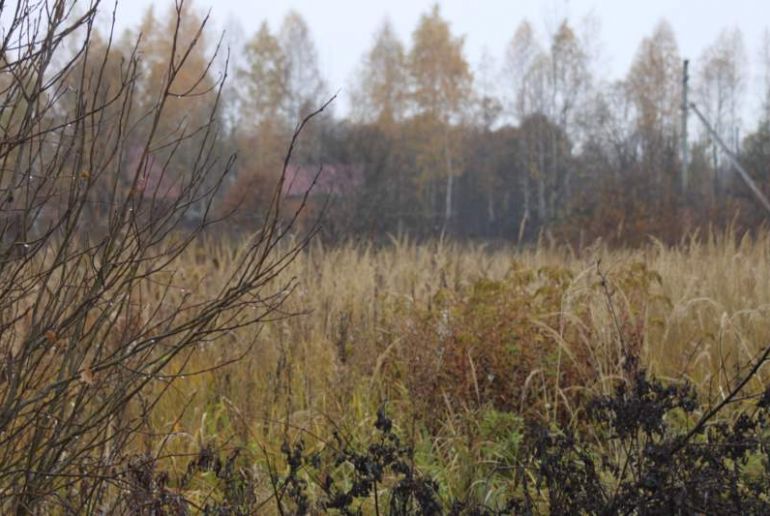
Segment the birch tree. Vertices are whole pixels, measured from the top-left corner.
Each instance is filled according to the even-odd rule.
[[[504,69],[508,93],[506,97],[509,113],[519,124],[535,113],[543,111],[546,63],[547,57],[537,39],[533,28],[529,21],[525,20],[518,26],[506,51]],[[543,177],[538,177],[538,168],[527,161],[521,165],[520,178],[523,201],[522,224],[525,226],[530,217],[532,181],[537,181],[540,191],[544,191]],[[545,206],[543,202],[538,204],[540,219],[544,217]],[[520,156],[528,156],[527,152],[521,152]],[[545,196],[539,196],[543,201]]]
[[[451,33],[449,25],[441,16],[438,5],[434,5],[430,12],[422,16],[413,36],[413,44],[408,60],[409,71],[412,83],[412,98],[415,110],[431,137],[423,150],[421,167],[430,179],[434,178],[437,170],[443,169],[443,174],[446,181],[443,224],[446,229],[453,212],[453,182],[460,169],[455,162],[460,158],[459,143],[451,130],[451,124],[459,119],[471,96],[472,74],[463,52],[464,38],[455,36]]]
[[[228,190],[226,205],[230,208],[241,207],[242,212],[258,216],[261,207],[266,206],[270,199],[275,180],[281,169],[281,144],[290,136],[293,122],[287,117],[284,108],[287,102],[287,58],[277,38],[271,31],[267,23],[263,22],[258,30],[246,43],[243,50],[243,63],[236,73],[240,88],[239,109],[234,134],[235,145],[240,155],[234,186]]]
[[[746,85],[747,65],[747,58],[742,34],[738,28],[731,30],[723,30],[712,44],[704,50],[699,61],[695,92],[698,104],[722,140],[732,147],[734,151],[738,151],[738,134],[741,124],[740,112]],[[716,142],[712,140],[704,130],[703,135],[709,146],[714,174],[714,188],[719,191],[726,178],[725,159],[721,150]]]
[[[317,50],[311,36],[310,30],[304,18],[297,12],[292,10],[288,12],[282,23],[278,36],[278,41],[285,60],[283,84],[285,92],[284,107],[285,116],[293,126],[318,105],[325,89],[325,84],[319,69]]]
[[[626,80],[627,92],[634,105],[636,133],[639,140],[645,168],[652,174],[658,190],[662,189],[663,171],[671,165],[668,161],[676,154],[677,138],[681,98],[681,60],[676,40],[671,26],[662,20],[655,29],[652,35],[641,42]]]
[[[363,58],[358,74],[360,78],[354,89],[352,110],[354,118],[364,121],[376,121],[383,124],[389,124],[401,120],[405,114],[408,97],[408,73],[404,46],[395,33],[389,20],[385,20],[377,32],[372,46]]]

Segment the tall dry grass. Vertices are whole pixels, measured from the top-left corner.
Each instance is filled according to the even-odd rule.
[[[545,419],[579,420],[579,407],[570,391],[609,389],[609,380],[623,374],[624,346],[635,346],[644,366],[659,377],[689,378],[708,399],[718,399],[741,372],[738,368],[770,342],[770,236],[762,234],[752,238],[728,233],[689,238],[678,246],[669,248],[654,241],[639,250],[610,250],[600,244],[578,251],[548,243],[525,249],[499,249],[444,243],[419,244],[399,240],[382,248],[352,243],[333,248],[313,245],[284,272],[285,279],[296,278],[298,286],[282,309],[257,335],[245,329],[231,333],[227,345],[203,349],[190,360],[186,369],[200,372],[175,381],[169,395],[156,408],[151,425],[159,430],[176,429],[169,445],[178,451],[215,438],[224,443],[255,443],[275,451],[287,434],[301,430],[320,435],[331,425],[366,426],[383,400],[398,407],[402,425],[419,418],[403,371],[414,371],[415,364],[405,363],[419,345],[430,346],[443,329],[426,326],[409,338],[410,329],[433,319],[424,315],[437,310],[441,295],[459,295],[481,280],[504,281],[513,270],[534,272],[534,280],[524,288],[534,291],[548,283],[539,271],[565,271],[567,280],[552,311],[531,324],[555,346],[552,367],[565,372],[580,355],[594,373],[584,385],[560,385],[562,373],[527,380],[543,403],[536,405]],[[221,284],[220,274],[235,256],[234,246],[209,241],[177,260],[175,280],[181,295],[201,295]],[[461,403],[440,408],[446,416],[475,408]],[[442,432],[461,432],[447,416]],[[239,359],[229,366],[208,374],[209,367]],[[753,381],[755,391],[765,379],[764,372]],[[485,377],[485,370],[472,370],[474,380]]]

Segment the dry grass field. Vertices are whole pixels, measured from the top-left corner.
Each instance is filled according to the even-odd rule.
[[[293,10],[274,34],[265,21],[251,38],[235,26],[234,40],[211,33],[211,17],[186,0],[177,0],[130,28],[112,3],[20,0],[4,17],[0,57],[0,259],[0,514],[33,515],[108,514],[150,516],[297,514],[499,516],[517,514],[770,514],[770,234],[756,201],[767,208],[768,116],[726,137],[687,136],[687,113],[706,119],[688,100],[687,59],[680,82],[675,37],[665,21],[642,43],[625,79],[595,80],[594,46],[564,19],[544,41],[523,21],[506,49],[506,87],[491,87],[492,67],[477,75],[437,3],[420,17],[408,46],[385,24],[356,72],[348,114],[333,108],[337,95],[327,96],[309,25]],[[723,33],[694,65],[693,97],[708,114],[713,83],[728,73],[737,106],[740,34]],[[721,133],[742,124],[714,120]]]
[[[544,241],[532,248],[520,249],[396,241],[382,248],[353,244],[330,248],[311,244],[276,281],[276,290],[292,284],[293,291],[281,311],[261,326],[239,330],[170,364],[173,373],[184,371],[153,410],[142,445],[154,456],[193,453],[206,446],[219,450],[247,449],[267,499],[271,492],[268,470],[284,467],[283,443],[302,440],[309,449],[323,449],[335,431],[354,442],[366,442],[382,405],[415,450],[419,466],[441,482],[443,496],[490,501],[506,490],[506,476],[497,474],[520,438],[524,419],[592,433],[583,422],[587,397],[610,393],[615,380],[623,378],[632,359],[657,378],[691,382],[703,399],[715,402],[728,393],[747,365],[770,341],[770,236],[697,235],[672,248],[653,242],[639,250],[610,250],[599,244],[579,251]],[[220,274],[235,259],[238,247],[209,242],[191,248],[174,266],[175,295],[203,296],[220,285]],[[762,392],[767,374],[762,369],[748,384],[746,392]],[[199,497],[213,496],[214,488],[204,482]],[[176,457],[171,467],[183,469],[187,463]]]

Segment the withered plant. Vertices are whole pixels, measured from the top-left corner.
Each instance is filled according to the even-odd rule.
[[[292,279],[275,280],[313,235],[314,227],[283,245],[298,214],[281,217],[281,175],[262,223],[240,249],[219,289],[198,296],[174,283],[176,259],[218,219],[214,217],[217,194],[235,158],[217,156],[218,108],[227,66],[218,43],[205,67],[191,70],[188,62],[199,47],[208,18],[183,32],[184,0],[175,2],[176,23],[159,90],[152,90],[142,81],[143,67],[139,41],[130,49],[117,50],[111,30],[107,38],[99,36],[94,29],[101,2],[93,0],[84,8],[62,0],[38,1],[20,0],[15,7],[0,0],[3,25],[0,64],[0,513],[114,512],[131,505],[132,511],[152,512],[128,495],[137,492],[138,449],[155,461],[164,454],[163,435],[147,435],[149,413],[178,376],[197,373],[185,366],[198,348],[222,345],[233,330],[283,316],[279,308],[294,286]],[[170,119],[168,107],[204,102],[207,116]],[[284,171],[303,126],[326,106],[299,123],[286,155]],[[141,446],[149,438],[161,446]],[[217,80],[208,79],[220,67]]]

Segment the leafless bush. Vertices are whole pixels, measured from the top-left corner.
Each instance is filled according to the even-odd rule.
[[[137,46],[122,56],[114,47],[112,34],[106,39],[95,36],[94,26],[99,0],[77,13],[68,1],[19,1],[14,11],[0,1],[4,19],[0,55],[0,504],[3,512],[111,511],[130,501],[124,498],[136,480],[129,455],[155,403],[178,375],[185,374],[185,362],[198,345],[216,343],[231,330],[281,315],[278,309],[294,285],[275,279],[304,246],[314,229],[287,245],[278,246],[292,226],[279,227],[280,185],[275,191],[267,217],[244,248],[218,293],[201,299],[173,285],[174,261],[215,220],[211,214],[216,194],[234,159],[217,159],[217,109],[225,73],[211,87],[204,84],[203,75],[182,85],[181,79],[208,19],[194,29],[190,38],[181,38],[183,0],[176,3],[177,22],[160,91],[142,91],[139,79],[143,66]],[[208,115],[200,124],[184,120],[171,126],[166,119],[168,104],[192,101],[207,97]],[[311,115],[297,127],[296,137]],[[162,446],[146,453],[162,454]],[[213,56],[203,72],[210,73]],[[184,167],[177,166],[184,152]]]

